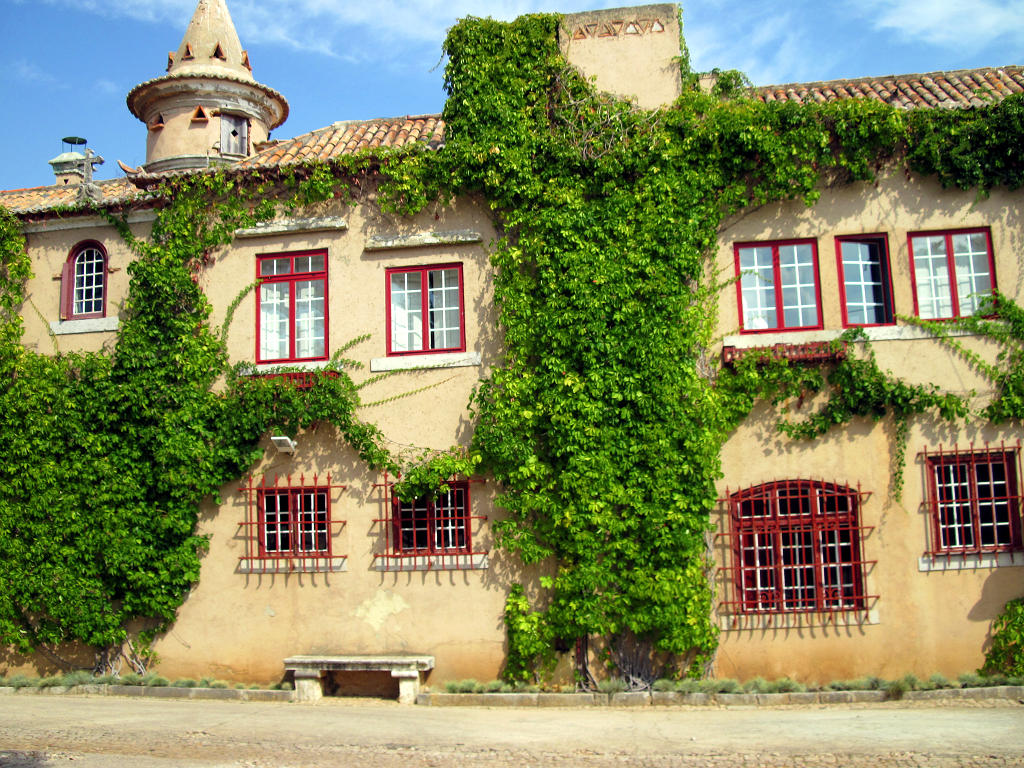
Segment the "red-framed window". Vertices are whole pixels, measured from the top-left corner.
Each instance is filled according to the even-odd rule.
[[[931,555],[964,555],[1016,551],[1022,550],[1019,446],[1010,448],[1003,445],[993,449],[988,446],[982,451],[951,449],[923,453],[928,474],[926,504],[931,523]]]
[[[474,548],[475,530],[486,516],[472,514],[471,493],[471,481],[450,479],[436,493],[421,496],[409,501],[402,501],[394,490],[394,481],[386,474],[383,482],[376,485],[382,490],[386,513],[378,522],[382,536],[382,550],[374,556],[385,570],[430,569],[457,570],[478,568],[488,552]]]
[[[916,315],[924,319],[946,319],[970,316],[986,305],[996,289],[994,262],[990,231],[986,228],[909,233],[908,237],[912,283],[914,287],[914,303]]]
[[[62,320],[97,318],[105,316],[108,265],[106,251],[100,243],[93,241],[86,241],[76,245],[70,253],[63,267],[61,278],[60,316]]]
[[[394,268],[386,270],[387,295],[386,299],[387,355],[418,354],[436,352],[456,352],[465,350],[465,329],[463,272],[461,264],[437,265]]]
[[[753,614],[850,612],[866,610],[869,597],[865,592],[864,569],[871,564],[864,560],[862,542],[866,529],[860,525],[860,507],[865,494],[843,485],[810,480],[795,479],[767,483],[736,492],[728,497],[732,575],[734,598],[728,605],[734,613]]]
[[[836,248],[837,264],[840,277],[839,285],[844,327],[892,325],[895,321],[888,243],[886,234],[842,236],[836,238]]]
[[[769,242],[737,243],[735,247],[735,262],[738,277],[737,290],[740,311],[741,331],[748,332],[783,331],[823,328],[822,321],[817,242],[811,239]]]
[[[447,483],[448,491],[438,491],[434,496],[420,496],[411,501],[403,501],[391,490],[391,542],[393,552],[397,554],[447,554],[454,553],[469,554],[472,549],[472,540],[469,483],[464,481],[452,481]]]
[[[318,251],[261,255],[257,257],[258,293],[257,332],[257,361],[263,363],[327,359],[328,304],[327,299],[327,251]]]
[[[332,484],[330,476],[275,476],[271,482],[265,474],[258,483],[251,476],[241,490],[248,496],[248,514],[243,526],[247,538],[246,553],[242,556],[243,566],[251,570],[290,571],[323,571],[338,570],[346,557],[336,554],[335,540],[346,521],[336,519],[333,513],[333,496],[346,487]]]

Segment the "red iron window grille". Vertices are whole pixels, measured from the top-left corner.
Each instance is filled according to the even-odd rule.
[[[278,378],[285,380],[297,389],[306,390],[311,389],[319,378],[338,378],[338,371],[284,371],[266,374],[259,374],[259,378],[273,379]]]
[[[334,540],[346,522],[332,518],[332,495],[346,486],[332,485],[329,474],[323,483],[317,474],[308,479],[303,474],[294,485],[291,476],[275,476],[272,484],[268,484],[265,474],[257,485],[252,476],[241,490],[247,495],[247,516],[242,525],[246,540],[246,553],[242,558],[243,570],[268,572],[289,571],[315,572],[340,570],[346,557],[335,554]]]
[[[257,256],[258,286],[257,339],[257,361],[262,363],[325,359],[327,355],[327,251]]]
[[[792,362],[814,364],[836,362],[847,358],[847,347],[846,343],[837,346],[830,342],[809,342],[801,344],[777,344],[770,346],[765,346],[742,348],[731,346],[724,346],[722,352],[722,359],[724,364],[731,364],[750,354],[768,353],[772,359],[780,360],[784,359]]]
[[[473,550],[473,530],[475,522],[483,521],[487,517],[471,514],[470,482],[451,480],[446,483],[448,491],[440,491],[432,497],[422,496],[410,501],[403,501],[394,493],[392,481],[385,475],[385,481],[377,486],[384,489],[389,514],[378,521],[384,537],[384,551],[375,556],[382,560],[386,569],[403,569],[405,561],[414,560],[425,568],[456,570],[474,567],[477,558],[486,556],[487,552]]]
[[[926,506],[931,519],[931,538],[930,555],[967,555],[1018,551],[1022,549],[1021,522],[1021,498],[1018,482],[1020,471],[1020,443],[1009,448],[1002,443],[997,449],[987,445],[980,451],[973,448],[931,451],[923,452],[928,474]]]
[[[388,355],[396,355],[448,351],[456,352],[465,350],[465,330],[462,264],[389,269],[386,274],[387,286],[386,309]]]
[[[918,316],[925,319],[948,319],[973,315],[989,301],[995,290],[995,271],[989,229],[973,229],[945,232],[912,233],[908,236],[915,309]]]
[[[739,278],[737,286],[742,332],[781,331],[803,329],[818,329],[822,327],[818,273],[817,243],[813,240],[794,240],[788,241],[757,243],[740,243],[735,246],[736,271]]]
[[[786,480],[767,483],[730,494],[727,499],[730,514],[731,572],[735,598],[725,605],[733,612],[743,614],[810,613],[866,611],[869,598],[864,587],[864,568],[872,563],[863,557],[862,540],[867,529],[859,525],[859,509],[866,493],[836,484],[810,480]]]
[[[105,317],[106,280],[107,270],[107,255],[99,243],[89,241],[75,246],[64,265],[61,276],[61,308],[60,315],[63,320]]]

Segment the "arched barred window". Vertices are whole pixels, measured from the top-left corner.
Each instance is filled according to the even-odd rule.
[[[863,495],[857,490],[831,483],[796,479],[771,482],[738,491],[728,497],[734,590],[733,613],[835,612],[865,610],[867,598],[864,587],[864,560],[861,546],[862,530],[858,514]]]
[[[94,241],[86,241],[75,246],[64,265],[61,284],[61,320],[67,320],[105,317],[106,294],[107,255],[102,245]]]

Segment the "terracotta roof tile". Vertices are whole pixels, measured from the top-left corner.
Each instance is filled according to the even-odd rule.
[[[1024,68],[1018,65],[1003,67],[903,75],[891,75],[883,77],[774,85],[754,88],[754,95],[762,101],[795,101],[799,103],[821,102],[860,98],[882,101],[901,108],[959,108],[983,106],[1024,91]]]
[[[79,195],[82,189],[82,185],[52,185],[50,186],[0,191],[0,204],[15,214],[36,214],[63,208],[73,208],[81,206]],[[126,178],[94,182],[100,194],[96,202],[103,205],[115,205],[145,197],[145,193],[141,192]]]
[[[1006,67],[777,85],[755,88],[754,95],[764,101],[794,101],[800,103],[821,103],[843,99],[872,99],[903,108],[952,108],[979,107],[1024,91],[1024,67],[1015,65]],[[366,149],[397,148],[419,145],[434,151],[444,144],[445,124],[439,115],[419,115],[361,121],[344,121],[293,138],[262,144],[254,155],[230,166],[239,170],[272,168],[310,161],[326,161]],[[78,186],[50,186],[31,189],[0,191],[0,204],[17,214],[35,214],[77,205]],[[127,178],[98,182],[102,204],[113,205],[144,196]]]
[[[310,161],[326,161],[366,149],[399,148],[418,144],[432,150],[440,147],[444,141],[444,124],[439,115],[423,115],[350,122],[340,122],[291,139],[282,140],[264,148],[256,154],[234,165],[239,169],[276,167]]]

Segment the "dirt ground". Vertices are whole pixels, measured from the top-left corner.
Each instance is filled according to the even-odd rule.
[[[866,705],[760,708],[628,708],[548,709],[404,707],[389,701],[366,699],[328,699],[316,705],[20,695],[0,697],[0,765],[4,768],[173,768],[322,768],[342,766],[365,768],[507,768],[587,766],[706,767],[912,766],[918,768],[1024,766],[1024,706],[1017,702],[997,701],[950,705],[893,703]]]

